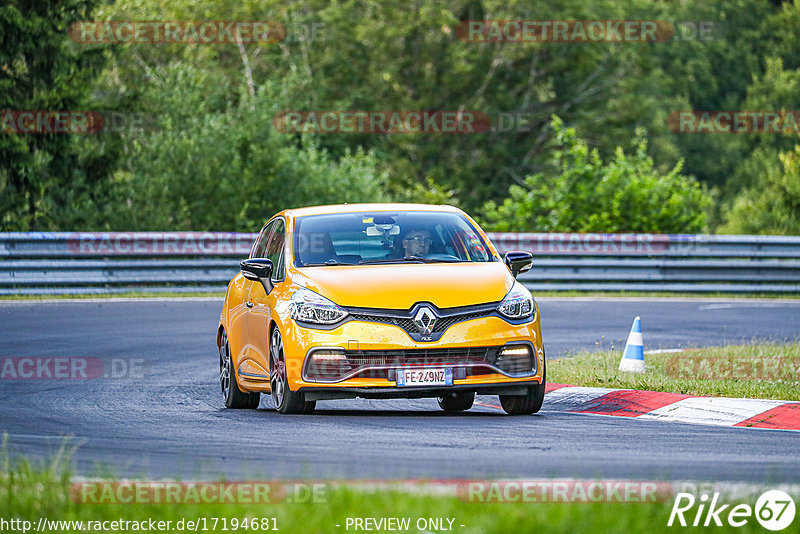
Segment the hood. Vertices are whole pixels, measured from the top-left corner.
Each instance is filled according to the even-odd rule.
[[[439,308],[446,308],[501,301],[512,287],[514,280],[506,266],[500,262],[483,263],[435,264],[389,264],[379,265],[311,267],[302,269],[294,278],[298,285],[303,285],[342,306],[400,309],[409,309],[416,303],[422,301],[430,302]]]

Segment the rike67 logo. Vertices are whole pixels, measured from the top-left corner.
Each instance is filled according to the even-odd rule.
[[[698,500],[692,493],[678,493],[667,523],[670,527],[676,524],[684,527],[689,526],[720,526],[741,527],[745,525],[754,517],[759,524],[764,528],[771,531],[780,531],[786,529],[793,522],[796,512],[795,503],[791,496],[782,490],[771,490],[762,494],[757,500],[753,508],[748,504],[720,504],[720,493],[714,492],[709,503],[709,494],[703,493]]]

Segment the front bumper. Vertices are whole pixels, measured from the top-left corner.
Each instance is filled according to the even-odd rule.
[[[410,399],[443,397],[454,392],[473,392],[484,395],[523,395],[527,394],[528,387],[538,385],[541,381],[526,381],[509,384],[494,384],[486,385],[464,384],[442,387],[415,387],[411,388],[379,387],[364,388],[360,387],[337,388],[315,387],[304,387],[299,390],[305,393],[305,401],[330,400],[354,398],[379,399],[390,399],[397,398]]]
[[[535,319],[528,323],[513,325],[498,317],[491,316],[462,322],[450,326],[436,342],[416,342],[402,329],[397,326],[358,321],[349,321],[333,329],[321,330],[301,326],[290,319],[285,326],[284,349],[289,384],[292,390],[306,392],[308,397],[313,390],[328,398],[346,398],[371,396],[409,398],[438,397],[447,392],[461,389],[485,393],[499,385],[523,387],[540,383],[545,360],[537,312]],[[500,347],[514,343],[528,344],[533,351],[534,363],[530,372],[520,373],[505,373],[497,368],[491,369],[487,364],[479,374],[470,374],[464,378],[454,378],[452,386],[416,387],[398,388],[389,373],[400,366],[392,363],[380,365],[377,370],[384,372],[358,373],[351,377],[333,382],[316,380],[304,375],[307,357],[316,350],[335,348],[344,351],[368,353],[374,351],[413,351]],[[423,365],[457,368],[462,365],[428,362]],[[345,396],[330,397],[334,393]]]

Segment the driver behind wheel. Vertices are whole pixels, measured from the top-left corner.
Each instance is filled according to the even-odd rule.
[[[429,252],[432,241],[430,231],[423,229],[412,229],[403,237],[402,244],[404,251],[404,256],[415,256],[422,257],[426,256]]]

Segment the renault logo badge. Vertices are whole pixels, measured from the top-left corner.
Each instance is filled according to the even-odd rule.
[[[431,308],[427,306],[424,306],[419,309],[414,318],[414,322],[421,334],[426,335],[431,333],[436,322],[436,317]]]

